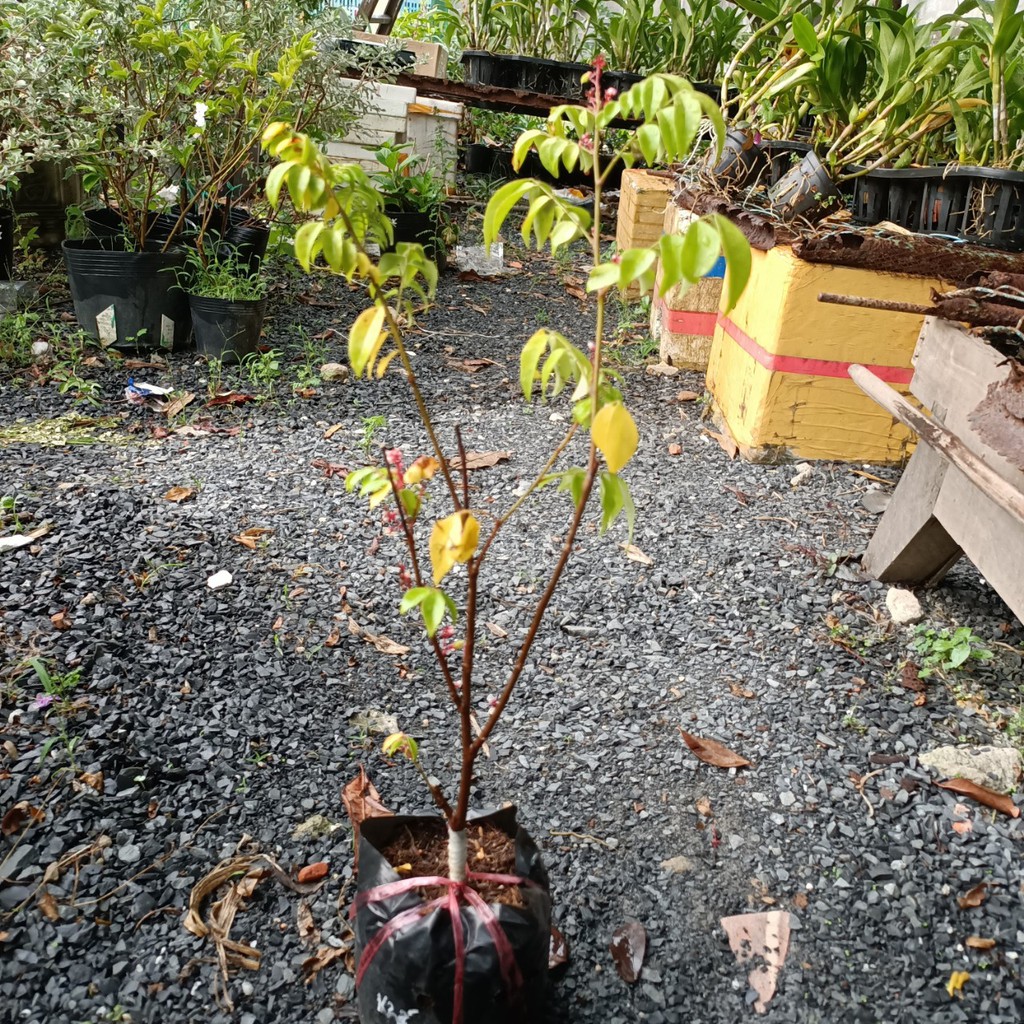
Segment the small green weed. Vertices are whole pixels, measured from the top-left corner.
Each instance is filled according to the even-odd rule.
[[[243,359],[242,369],[253,386],[264,392],[266,397],[272,396],[275,384],[282,374],[282,352],[272,349],[263,353],[251,353]]]
[[[39,339],[42,332],[40,326],[41,316],[37,313],[26,311],[19,311],[6,314],[0,318],[0,362],[14,369],[22,368],[30,365],[32,361],[32,343]]]
[[[363,435],[358,443],[364,455],[368,457],[378,442],[378,434],[387,428],[387,418],[381,415],[376,415],[362,418]]]
[[[980,662],[991,660],[993,655],[982,638],[975,635],[969,627],[959,627],[951,633],[948,629],[937,630],[921,624],[916,628],[911,647],[922,659],[920,675],[923,679],[935,674],[944,675],[948,672],[959,669],[973,661]]]

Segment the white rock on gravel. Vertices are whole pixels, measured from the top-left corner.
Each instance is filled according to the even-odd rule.
[[[684,874],[693,871],[695,867],[694,863],[690,858],[680,855],[661,862],[660,867],[664,870],[673,874]]]
[[[222,570],[210,576],[207,580],[207,586],[212,590],[219,590],[231,584],[233,580],[231,573],[226,570]]]
[[[929,767],[945,778],[962,778],[1001,793],[1013,790],[1016,786],[1021,767],[1020,751],[1013,747],[950,745],[934,749],[920,754],[920,762]]]
[[[898,625],[906,625],[918,623],[923,619],[924,613],[919,601],[911,591],[899,588],[889,588],[886,597],[886,605],[893,622]]]
[[[795,465],[796,473],[792,478],[790,482],[792,487],[798,487],[805,483],[812,477],[814,470],[813,464],[805,462]]]

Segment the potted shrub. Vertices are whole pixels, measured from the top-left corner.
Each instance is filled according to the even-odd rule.
[[[412,152],[409,144],[387,143],[375,150],[375,157],[382,168],[371,176],[384,201],[385,210],[392,226],[392,239],[384,247],[384,251],[393,251],[400,243],[419,243],[442,270],[446,263],[447,240],[452,237],[453,226],[444,208],[446,193],[443,177],[433,175],[425,157]]]
[[[217,252],[202,254],[196,249],[191,252],[184,268],[184,278],[193,328],[196,348],[201,355],[227,363],[237,363],[257,351],[266,307],[267,288],[265,279],[251,270],[249,262],[240,259],[227,247],[224,257]]]
[[[264,143],[279,162],[266,181],[268,198],[276,204],[286,188],[297,208],[317,214],[296,233],[296,255],[308,272],[320,258],[336,273],[365,284],[372,304],[357,316],[349,332],[348,356],[354,375],[380,378],[399,365],[430,444],[424,454],[388,451],[385,464],[357,469],[345,484],[384,510],[406,551],[400,612],[420,617],[437,665],[437,686],[447,693],[458,715],[455,791],[425,773],[416,741],[400,731],[386,739],[386,753],[407,755],[419,769],[442,818],[364,821],[358,843],[359,891],[354,904],[358,993],[361,1021],[393,1021],[415,1009],[417,1021],[524,1021],[540,1013],[546,986],[549,902],[546,879],[535,845],[515,823],[512,811],[482,819],[471,817],[474,765],[524,674],[537,632],[578,540],[593,495],[599,495],[601,531],[636,514],[622,472],[638,445],[638,431],[605,360],[605,306],[613,288],[651,287],[659,259],[664,289],[702,278],[724,251],[728,264],[727,307],[734,303],[749,274],[750,250],[737,228],[721,217],[701,218],[683,236],[665,235],[655,248],[627,250],[610,263],[602,255],[601,192],[614,164],[678,160],[690,151],[705,116],[720,139],[725,129],[715,105],[680,78],[656,75],[614,99],[602,89],[599,60],[587,102],[552,109],[546,128],[525,132],[515,147],[517,163],[533,150],[549,172],[580,167],[590,173],[595,195],[593,218],[540,182],[515,179],[494,192],[484,216],[484,243],[494,242],[508,215],[521,200],[528,204],[521,235],[555,251],[583,239],[594,262],[586,285],[597,310],[593,343],[578,346],[557,332],[542,328],[525,343],[520,364],[524,399],[568,397],[572,416],[564,437],[551,452],[540,456],[533,480],[509,507],[495,514],[470,491],[461,433],[443,437],[417,380],[402,334],[415,320],[415,305],[433,294],[437,272],[418,244],[402,246],[372,262],[366,244],[386,244],[391,234],[384,199],[359,165],[331,163],[308,139],[283,124],[269,128]],[[487,585],[491,545],[539,488],[553,484],[566,494],[568,509],[560,549],[527,624],[525,635],[491,704],[476,672],[479,636],[478,597]],[[639,131],[621,136],[619,147],[606,162],[600,150],[609,122],[623,116],[644,121]],[[450,660],[453,626],[462,631],[461,665]],[[415,827],[415,844],[400,851],[393,843]],[[478,874],[467,862],[468,849],[487,870]],[[391,865],[412,858],[400,876]],[[428,851],[433,859],[428,865],[413,851]]]

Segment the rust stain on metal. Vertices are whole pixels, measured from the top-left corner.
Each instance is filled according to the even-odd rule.
[[[1008,363],[1008,373],[1005,379],[989,386],[986,396],[969,417],[970,422],[980,437],[988,446],[1008,460],[1017,468],[1024,471],[1024,364],[1011,359]]]

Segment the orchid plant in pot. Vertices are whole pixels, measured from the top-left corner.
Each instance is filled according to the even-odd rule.
[[[381,818],[363,822],[358,842],[359,892],[356,898],[357,988],[362,1021],[392,1021],[415,1009],[421,1021],[520,1021],[538,1013],[546,976],[550,908],[539,853],[508,811],[486,820],[470,816],[476,761],[524,677],[541,625],[596,496],[602,533],[623,515],[631,525],[636,510],[623,472],[638,446],[639,432],[605,359],[605,305],[614,289],[652,288],[659,260],[663,289],[697,282],[724,252],[728,264],[727,305],[733,305],[749,277],[750,247],[734,224],[716,215],[697,220],[685,234],[664,236],[654,247],[627,250],[610,262],[601,255],[601,193],[617,163],[676,161],[688,154],[705,119],[720,140],[725,131],[718,108],[683,79],[657,74],[621,95],[601,87],[602,60],[596,60],[586,103],[554,107],[544,128],[525,132],[514,147],[517,164],[534,150],[549,173],[580,168],[589,173],[595,193],[594,216],[560,198],[550,186],[528,178],[511,181],[494,192],[484,216],[484,243],[493,243],[517,204],[527,204],[521,230],[524,242],[558,251],[581,240],[594,260],[586,286],[594,301],[594,337],[582,347],[549,328],[537,331],[521,349],[520,382],[525,400],[568,398],[572,422],[509,507],[495,513],[470,488],[461,431],[446,439],[433,418],[403,338],[421,305],[433,297],[438,271],[418,244],[399,245],[373,262],[366,248],[373,241],[386,251],[391,233],[384,200],[360,166],[332,163],[309,139],[283,123],[269,128],[263,143],[279,162],[267,178],[267,196],[275,206],[287,190],[295,207],[312,215],[296,234],[295,254],[307,272],[320,266],[366,286],[370,302],[349,329],[348,352],[353,374],[378,379],[398,367],[429,445],[416,459],[391,450],[382,464],[351,472],[345,486],[382,508],[407,557],[399,612],[420,616],[441,686],[455,709],[458,725],[451,789],[422,769],[419,745],[403,731],[387,737],[385,753],[406,756],[417,766],[443,819],[413,846],[447,851],[428,868],[414,861],[399,875],[390,864],[388,846],[412,819]],[[495,688],[491,661],[481,640],[481,599],[492,571],[488,555],[542,488],[553,485],[569,499],[561,540],[549,574],[524,625],[523,639]],[[612,122],[623,117],[643,122],[606,159],[601,147]],[[461,663],[455,664],[451,641],[455,627],[461,631]]]

